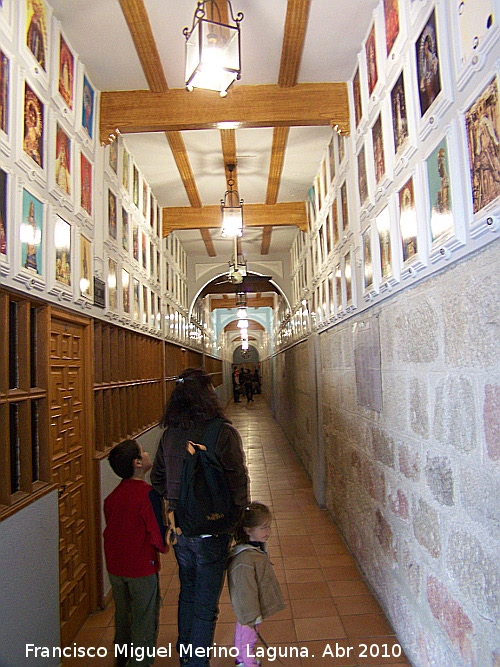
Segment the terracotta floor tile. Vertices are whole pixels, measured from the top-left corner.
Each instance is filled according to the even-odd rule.
[[[370,591],[365,582],[360,579],[355,580],[339,581],[328,581],[329,587],[334,598],[357,595],[369,595]]]
[[[360,614],[383,614],[383,612],[375,598],[370,595],[356,595],[354,596],[338,597],[335,601],[338,611],[341,616],[348,616]]]
[[[320,600],[313,598],[290,600],[290,606],[292,610],[293,618],[308,618],[322,616],[322,617],[337,616],[338,612],[333,599],[325,598],[321,598]]]
[[[300,618],[294,620],[298,641],[317,640],[328,640],[347,637],[346,632],[339,616],[331,616],[327,618],[323,617],[319,618]]]
[[[389,623],[383,614],[365,614],[363,615],[343,616],[342,621],[350,639],[362,637],[376,637],[394,634]]]
[[[325,581],[324,574],[320,568],[309,568],[307,569],[288,569],[285,574],[288,582],[295,583],[312,582]]]
[[[288,570],[305,569],[321,569],[319,560],[317,556],[313,555],[314,556],[308,555],[310,556],[283,556],[283,563],[284,567]]]
[[[288,589],[291,600],[311,598],[315,599],[322,598],[331,598],[331,594],[328,586],[326,582],[316,582],[314,583],[288,583]]]

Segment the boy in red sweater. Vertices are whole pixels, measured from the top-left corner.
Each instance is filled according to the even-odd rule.
[[[112,448],[108,458],[113,471],[123,480],[103,502],[106,525],[104,532],[104,548],[107,568],[112,587],[115,604],[115,653],[117,665],[148,667],[153,664],[157,637],[160,596],[158,571],[160,567],[158,552],[164,553],[168,548],[165,544],[165,529],[162,516],[161,496],[145,480],[145,474],[153,467],[149,456],[135,440],[127,440]]]

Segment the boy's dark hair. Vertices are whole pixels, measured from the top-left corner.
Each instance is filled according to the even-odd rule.
[[[133,460],[141,458],[141,450],[139,445],[136,440],[128,439],[113,447],[109,454],[108,459],[111,467],[116,474],[123,479],[129,479],[133,477],[134,471]]]
[[[251,529],[261,525],[272,519],[272,514],[269,508],[265,504],[258,502],[252,502],[242,510],[238,521],[235,527],[233,536],[236,542],[240,544],[249,543],[249,537],[244,528]]]
[[[166,406],[164,414],[159,424],[162,428],[172,425],[187,429],[198,423],[218,418],[226,420],[221,403],[213,387],[211,376],[202,368],[187,368],[178,377],[175,388]]]

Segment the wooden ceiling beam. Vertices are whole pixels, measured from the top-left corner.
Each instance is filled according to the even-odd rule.
[[[237,299],[233,297],[227,298],[221,299],[214,298],[210,299],[210,311],[218,309],[233,309],[237,308]],[[247,297],[247,308],[252,308],[267,307],[274,308],[274,297],[260,297],[252,298],[249,294]]]
[[[162,92],[151,92],[147,90],[102,92],[100,98],[100,137],[104,143],[117,128],[123,134],[140,132],[177,131],[215,128],[222,122],[236,122],[241,127],[276,127],[337,125],[342,132],[349,133],[349,113],[347,84],[343,82],[330,83],[306,83],[287,88],[276,85],[236,86],[225,99],[210,91],[196,89],[189,94],[183,89],[172,89]]]
[[[307,231],[307,222],[305,202],[284,202],[273,205],[259,204],[245,204],[243,208],[243,220],[244,227],[288,226],[296,226],[303,231]],[[163,229],[163,236],[168,236],[172,231],[191,229],[208,229],[221,227],[221,211],[219,205],[198,208],[188,207],[167,207],[162,209]]]

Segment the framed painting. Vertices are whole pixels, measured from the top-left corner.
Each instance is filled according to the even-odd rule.
[[[115,194],[108,188],[108,233],[110,237],[116,240],[117,238],[117,199]]]
[[[353,80],[353,93],[354,111],[355,127],[357,128],[361,120],[362,116],[362,103],[361,92],[360,77],[359,66],[356,70]]]
[[[23,150],[42,170],[44,167],[44,134],[45,130],[44,125],[44,106],[40,99],[27,82],[25,82],[24,105],[24,127]]]
[[[90,139],[94,139],[95,98],[96,93],[86,74],[83,75],[82,90],[81,119],[81,124],[83,129]]]
[[[8,245],[7,246],[8,237],[7,239],[8,220],[7,216],[8,210],[8,184],[9,176],[4,170],[0,168],[0,255],[7,256],[7,251]]]
[[[325,233],[326,249],[326,257],[328,257],[333,250],[332,239],[332,212],[331,207],[325,220],[325,229],[326,235]]]
[[[128,271],[122,268],[122,277],[121,281],[122,285],[122,305],[124,313],[130,314],[130,275]]]
[[[376,227],[378,235],[379,244],[380,266],[380,274],[382,279],[385,280],[389,279],[392,275],[392,257],[391,234],[391,221],[389,207],[385,207],[376,218]]]
[[[135,206],[139,208],[139,172],[136,165],[134,163],[133,168],[133,172],[132,195],[132,199]]]
[[[342,285],[342,274],[340,264],[339,262],[335,267],[335,290],[337,309],[338,314],[343,308]]]
[[[46,7],[43,0],[26,0],[26,46],[33,56],[38,65],[46,72],[48,71],[48,16]]]
[[[329,175],[329,179],[331,183],[335,177],[336,170],[335,161],[335,151],[334,136],[332,136],[328,145],[328,153]]]
[[[362,234],[363,271],[363,286],[365,293],[373,288],[373,265],[371,245],[371,227],[368,227]]]
[[[44,222],[45,210],[44,203],[27,190],[23,188],[22,193],[22,221],[20,227],[19,237],[21,242],[21,267],[36,274],[43,275],[43,253],[44,231]]]
[[[426,23],[415,44],[416,52],[417,72],[418,88],[421,116],[425,114],[439,94],[441,90],[441,86],[440,65],[438,52],[435,9],[433,10]]]
[[[7,135],[9,134],[9,108],[10,72],[10,60],[6,54],[0,49],[0,131]]]
[[[357,157],[358,169],[358,183],[360,206],[363,207],[367,200],[369,195],[368,188],[368,183],[366,165],[366,161],[365,148],[364,143]]]
[[[381,181],[386,171],[383,137],[382,118],[380,113],[372,128],[372,136],[374,160],[375,174],[377,184]]]
[[[129,180],[130,182],[130,156],[126,148],[123,146],[122,157],[122,185],[128,195],[130,185]]]
[[[80,204],[82,209],[90,216],[92,216],[92,165],[82,151],[80,154]]]
[[[132,243],[133,254],[133,258],[139,263],[139,252],[140,236],[140,232],[139,227],[136,221],[134,219],[132,226],[132,237],[133,245]]]
[[[56,126],[55,155],[54,168],[54,177],[56,185],[67,194],[71,196],[72,190],[71,184],[72,168],[72,145],[69,137],[61,125],[57,121]]]
[[[405,143],[409,136],[407,108],[405,93],[405,89],[403,72],[402,71],[391,91],[391,104],[393,131],[395,154],[398,153]]]
[[[153,278],[155,274],[155,269],[154,271],[155,264],[156,250],[154,245],[151,241],[149,247],[149,256],[150,254],[149,261],[149,275]]]
[[[80,293],[83,296],[91,299],[93,297],[92,264],[92,245],[90,240],[83,235],[80,235],[80,279],[79,283]]]
[[[147,286],[143,284],[142,289],[142,322],[143,324],[147,324],[148,314],[148,290]]]
[[[147,250],[148,240],[146,235],[143,231],[142,236],[142,245],[141,243],[142,251],[141,255],[142,257],[142,266],[145,271],[147,268],[147,256],[148,254]]]
[[[466,132],[469,157],[470,177],[472,193],[473,214],[477,213],[487,206],[500,195],[500,117],[498,80],[495,76],[485,87],[466,111],[465,116]]]
[[[367,69],[368,90],[369,96],[372,94],[378,80],[378,73],[376,51],[376,42],[375,23],[373,23],[367,39],[365,45]]]
[[[342,231],[346,232],[349,226],[349,215],[347,193],[347,186],[345,181],[341,187],[340,193],[341,195],[342,224]]]
[[[353,301],[353,283],[352,262],[351,253],[350,251],[344,255],[344,278],[345,286],[346,302],[346,306],[352,305]]]
[[[67,287],[71,287],[71,271],[72,267],[71,252],[71,225],[59,215],[55,216],[54,231],[55,263],[55,281]]]
[[[339,224],[338,207],[337,198],[335,198],[332,203],[331,213],[332,221],[333,238],[334,248],[338,244],[339,240]]]
[[[124,251],[128,254],[130,249],[129,236],[130,236],[129,221],[129,214],[127,210],[122,206],[122,232],[121,236],[122,240],[122,247]]]
[[[384,12],[385,29],[386,45],[386,51],[388,57],[399,34],[400,30],[399,13],[398,0],[383,0]]]
[[[115,140],[109,145],[108,150],[108,160],[109,166],[113,173],[116,174],[118,173],[118,142]]]
[[[417,216],[415,201],[414,186],[414,181],[412,176],[405,184],[398,193],[399,205],[399,218],[402,248],[403,263],[406,263],[418,254]]]
[[[110,310],[117,311],[117,266],[115,261],[110,258],[108,260],[108,268],[107,283],[109,299],[108,300]]]
[[[59,62],[58,85],[58,91],[63,102],[67,109],[74,111],[74,105],[75,68],[75,57],[70,49],[62,32],[59,32]]]
[[[429,219],[430,240],[433,248],[444,243],[450,236],[454,235],[454,222],[452,196],[450,180],[450,168],[448,140],[445,136],[437,145],[426,160],[426,168],[430,208]]]
[[[339,135],[338,141],[339,153],[339,165],[340,163],[341,165],[344,160],[345,156],[345,138],[343,135]]]
[[[140,284],[138,279],[134,277],[133,282],[133,320],[139,322],[140,320]]]
[[[156,304],[157,302],[156,311],[156,328],[160,331],[162,327],[162,315],[161,298],[158,294],[156,297]]]
[[[145,180],[143,178],[142,181],[142,212],[144,219],[148,222],[147,216],[148,212],[148,186]]]

